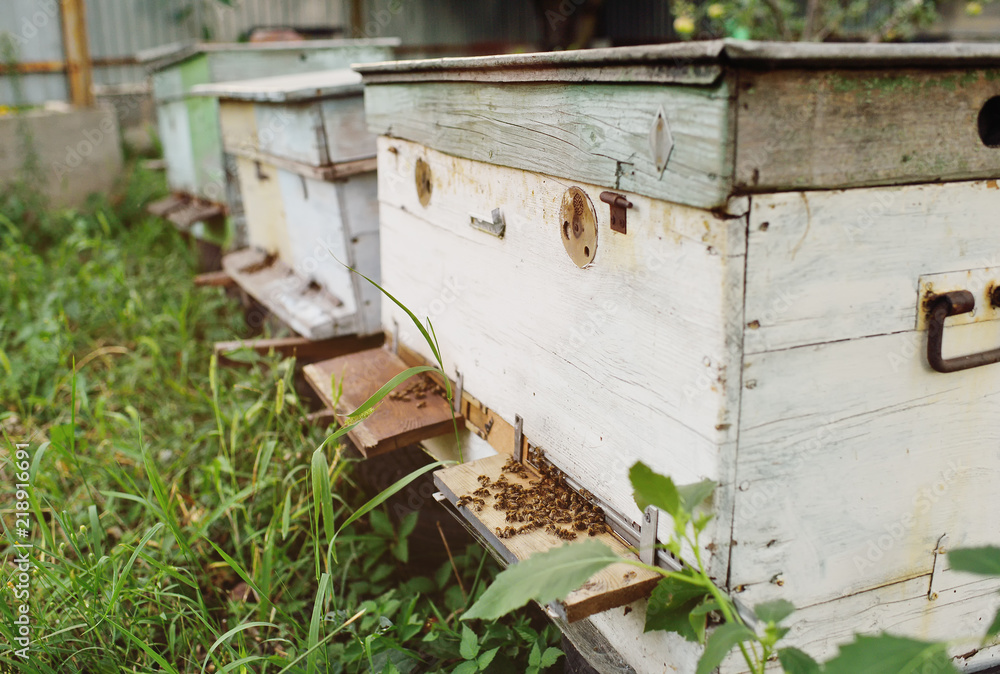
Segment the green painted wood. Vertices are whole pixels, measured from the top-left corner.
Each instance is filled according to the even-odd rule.
[[[365,87],[366,120],[371,132],[415,141],[449,154],[492,164],[522,169],[704,208],[724,207],[730,190],[733,160],[729,84],[723,80],[711,86],[666,86],[646,84],[540,83],[492,84],[461,82],[374,84]],[[668,120],[675,145],[663,175],[655,167],[649,142],[650,131],[661,106]]]
[[[226,181],[223,160],[223,150],[219,120],[219,105],[216,99],[188,97],[184,103],[187,109],[192,152],[194,165],[195,195],[215,203],[224,203],[226,199]]]

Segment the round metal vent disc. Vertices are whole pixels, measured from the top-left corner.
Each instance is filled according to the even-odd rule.
[[[585,192],[577,187],[571,187],[565,193],[562,200],[560,224],[560,237],[569,256],[578,267],[584,267],[593,261],[597,251],[597,214],[591,201]]]

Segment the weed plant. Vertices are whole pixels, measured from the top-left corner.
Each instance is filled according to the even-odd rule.
[[[492,623],[458,623],[462,613],[478,599],[499,570],[478,545],[452,550],[455,560],[421,576],[413,573],[407,542],[422,511],[393,522],[383,505],[350,522],[370,496],[351,479],[355,463],[325,430],[301,422],[308,410],[293,386],[294,360],[247,354],[240,367],[220,368],[210,353],[213,341],[249,336],[240,309],[220,288],[194,288],[195,256],[170,226],[143,214],[145,202],[166,192],[160,176],[130,165],[128,182],[116,198],[96,200],[82,211],[44,212],[35,196],[11,189],[0,196],[0,427],[2,431],[0,498],[6,551],[0,595],[0,670],[35,672],[535,672],[555,664],[560,652],[551,647],[558,632],[544,621],[522,612]],[[18,568],[12,562],[17,541],[35,544],[28,601],[32,640],[27,660],[15,655]],[[18,538],[14,523],[15,443],[29,444],[31,525],[27,538]],[[314,493],[320,483],[330,495]]]

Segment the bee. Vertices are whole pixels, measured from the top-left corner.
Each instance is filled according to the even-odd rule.
[[[421,409],[427,406],[425,401],[421,401],[416,404],[417,409]]]
[[[634,579],[637,575],[635,571],[628,571],[627,573],[623,574],[623,580],[628,581]]]
[[[470,503],[472,499],[469,495],[463,495],[457,499],[456,504],[457,508],[467,507],[469,503]]]
[[[485,506],[485,500],[479,497],[472,498],[472,503],[475,505],[474,510],[477,512],[481,512],[483,507]]]
[[[597,536],[602,534],[607,531],[607,526],[602,523],[600,524],[592,524],[588,529],[588,534],[591,536]]]
[[[481,497],[487,497],[491,495],[490,491],[484,487],[481,487],[472,492],[473,495]]]
[[[479,475],[477,479],[480,485],[484,487],[488,486],[491,482],[490,476],[484,475]]]

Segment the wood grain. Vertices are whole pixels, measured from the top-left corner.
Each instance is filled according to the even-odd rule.
[[[454,428],[451,408],[445,396],[428,393],[420,399],[412,395],[405,399],[385,398],[371,415],[349,433],[350,439],[366,458],[389,452],[425,439],[452,432]],[[407,365],[384,348],[370,349],[309,365],[303,369],[305,377],[327,405],[341,415],[349,414],[359,407],[384,384],[406,369]],[[334,376],[342,389],[339,399],[335,399],[332,384]],[[396,391],[405,390],[412,379],[401,384]],[[458,416],[457,422],[460,427],[463,421]]]
[[[356,312],[345,308],[339,300],[308,280],[296,274],[289,266],[278,259],[268,259],[267,253],[254,249],[245,249],[223,256],[223,268],[241,288],[270,310],[273,314],[302,336],[314,341],[355,332]]]
[[[989,366],[945,375],[931,371],[925,360],[923,333],[913,331],[745,356],[741,412],[731,575],[732,586],[745,586],[744,597],[751,604],[782,597],[803,608],[931,572],[937,539],[947,532],[950,548],[994,544],[998,541],[995,508],[1000,470],[1000,366]],[[948,348],[961,353],[1000,343],[1000,320],[948,328]]]
[[[793,189],[832,188],[1000,177],[1000,150],[983,145],[977,130],[977,117],[984,102],[999,92],[1000,69],[930,69],[896,68],[889,70],[740,70],[734,187],[736,191],[767,192]]]
[[[571,623],[597,613],[626,604],[647,596],[663,577],[658,573],[623,563],[616,563],[595,574],[580,588],[569,594],[560,604],[566,620]],[[508,526],[504,513],[493,508],[491,499],[487,499],[487,505],[479,513],[464,507],[458,510],[509,562],[522,561],[534,554],[565,544],[558,537],[543,530],[536,530],[501,540],[496,535],[496,529]],[[494,480],[500,476],[502,467],[507,459],[504,454],[477,460],[434,472],[435,483],[454,505],[459,496],[469,494],[481,486],[477,481],[478,475],[486,475]],[[637,561],[637,557],[613,534],[606,533],[592,537],[605,544],[620,555]],[[509,482],[528,486],[528,480],[506,473]]]
[[[490,414],[512,425],[516,414],[524,417],[525,432],[555,463],[616,510],[638,522],[640,514],[632,499],[627,470],[639,460],[685,484],[706,477],[731,485],[739,391],[744,219],[728,218],[627,193],[632,203],[627,236],[610,231],[608,209],[598,210],[598,251],[594,264],[580,270],[567,255],[560,240],[562,194],[573,182],[452,157],[398,140],[379,139],[383,286],[418,315],[432,318],[448,373],[463,372],[466,390],[490,407]],[[729,535],[726,487],[718,492],[713,573],[724,579]],[[389,302],[383,302],[383,326],[399,323],[402,342],[427,358],[432,356],[404,313]],[[507,235],[501,240],[470,227],[470,215],[486,215],[499,206],[507,222]],[[420,205],[413,173],[417,156],[427,161],[435,184],[428,207]],[[578,183],[597,203],[601,187]],[[661,518],[661,536],[668,536],[670,518]],[[446,260],[448,264],[414,264],[414,260]],[[497,448],[513,446],[504,439]]]
[[[213,347],[213,352],[221,357],[247,348],[260,354],[277,353],[287,357],[295,357],[301,361],[323,360],[381,346],[383,341],[383,335],[377,334],[365,337],[350,335],[321,340],[312,340],[302,337],[290,337],[216,342]]]
[[[733,169],[729,86],[724,82],[708,87],[611,84],[486,84],[459,82],[404,84],[375,84],[365,87],[365,101],[368,127],[375,133],[416,141],[455,156],[507,166],[706,208],[725,206]],[[649,133],[661,105],[668,119],[675,144],[664,174],[656,170],[648,142]]]
[[[1000,207],[1000,190],[994,180],[954,183],[814,192],[795,192],[753,196],[748,242],[745,352],[753,353],[914,329],[920,305],[919,277],[944,272],[1000,267],[1000,229],[990,225]],[[981,281],[1000,280],[987,275]]]

